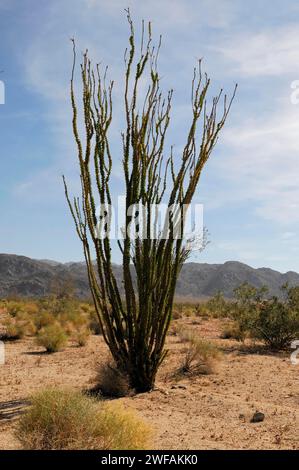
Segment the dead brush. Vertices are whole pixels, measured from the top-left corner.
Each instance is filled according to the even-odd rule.
[[[134,390],[131,388],[128,375],[118,369],[112,359],[108,359],[105,363],[98,365],[97,370],[96,382],[96,386],[93,388],[92,393],[104,396],[104,397],[117,398],[134,395]]]

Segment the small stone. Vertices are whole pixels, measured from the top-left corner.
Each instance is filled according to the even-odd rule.
[[[253,415],[250,421],[252,423],[256,423],[264,421],[265,417],[264,413],[256,411]]]

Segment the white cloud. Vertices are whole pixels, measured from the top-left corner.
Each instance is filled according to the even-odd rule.
[[[272,113],[257,119],[244,121],[240,124],[226,129],[223,139],[226,149],[226,155],[217,161],[217,167],[225,179],[233,182],[233,194],[237,201],[251,201],[255,212],[264,219],[286,224],[299,223],[299,217],[299,108],[290,104],[283,107],[277,101]],[[222,204],[227,203],[221,194]]]
[[[238,73],[245,77],[272,76],[276,76],[288,74],[294,74],[295,79],[298,74],[299,52],[298,44],[299,42],[299,24],[292,24],[290,25],[266,30],[256,33],[247,32],[231,38],[220,47],[214,48],[223,55],[225,59],[233,63],[235,66],[229,69],[232,74]]]

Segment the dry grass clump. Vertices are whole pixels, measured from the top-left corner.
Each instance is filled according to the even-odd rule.
[[[25,331],[24,326],[17,322],[15,318],[10,318],[3,322],[4,329],[5,327],[5,331],[6,332],[1,335],[1,340],[11,341],[20,339],[24,337],[25,333]]]
[[[31,406],[20,419],[17,429],[16,434],[24,449],[58,450],[83,449],[112,450],[139,450],[147,448],[151,435],[151,431],[148,425],[141,420],[133,411],[127,410],[120,405],[99,403],[94,400],[83,395],[79,392],[68,390],[46,389],[33,396]]]
[[[182,340],[188,343],[181,365],[175,372],[174,376],[177,377],[184,375],[192,376],[204,374],[212,374],[215,370],[216,364],[221,358],[221,353],[217,346],[209,341],[199,338],[190,330],[182,330],[180,334],[182,338]]]
[[[221,339],[234,339],[237,341],[241,341],[243,342],[246,338],[246,332],[235,322],[231,322],[225,324],[222,331],[220,335]]]
[[[105,437],[105,447],[102,449],[117,450],[143,450],[149,448],[151,439],[153,434],[151,427],[140,418],[133,410],[124,408],[124,406],[120,403],[112,402],[114,403],[106,403],[102,405],[102,409],[99,414],[100,427],[102,435]]]
[[[175,337],[176,335],[180,341],[184,343],[187,342],[191,341],[194,339],[195,335],[193,331],[189,329],[185,329],[187,328],[182,325],[178,324],[176,324],[173,329]]]
[[[131,389],[128,376],[124,373],[118,369],[112,360],[109,360],[103,364],[100,364],[97,370],[97,376],[96,378],[97,384],[92,391],[106,397],[117,398],[133,395],[134,391]]]
[[[78,347],[82,347],[86,345],[88,341],[88,339],[90,335],[90,331],[88,328],[84,327],[81,328],[73,333],[73,339],[78,346]]]
[[[37,344],[44,347],[48,353],[53,353],[58,351],[62,349],[66,345],[67,341],[67,336],[63,328],[57,323],[47,326],[41,329],[36,338]]]

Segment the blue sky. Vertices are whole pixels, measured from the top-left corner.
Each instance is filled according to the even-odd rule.
[[[282,271],[299,270],[299,106],[291,103],[291,82],[299,78],[299,3],[294,0],[290,1],[196,0],[61,0],[41,1],[25,0],[0,0],[1,62],[1,80],[5,83],[6,103],[0,106],[1,155],[0,186],[0,252],[21,254],[36,258],[47,258],[65,261],[82,259],[82,251],[65,204],[61,179],[62,173],[66,174],[71,189],[76,192],[78,184],[75,148],[70,128],[69,81],[72,56],[70,38],[75,37],[79,53],[87,48],[95,61],[110,65],[110,76],[116,80],[115,100],[116,118],[112,133],[113,141],[119,140],[121,128],[121,90],[123,75],[123,53],[129,33],[123,10],[129,5],[137,29],[142,18],[152,21],[154,35],[163,35],[160,65],[163,87],[174,88],[173,122],[170,134],[178,153],[185,140],[185,131],[190,114],[189,101],[192,70],[198,58],[203,57],[203,67],[213,79],[212,91],[216,93],[221,86],[229,95],[238,81],[238,92],[225,130],[205,170],[195,200],[204,204],[204,221],[210,233],[210,243],[204,252],[196,257],[196,261],[217,263],[236,259],[256,267],[266,266]],[[121,156],[115,144],[113,190],[116,195],[122,186],[122,179],[119,171]]]

